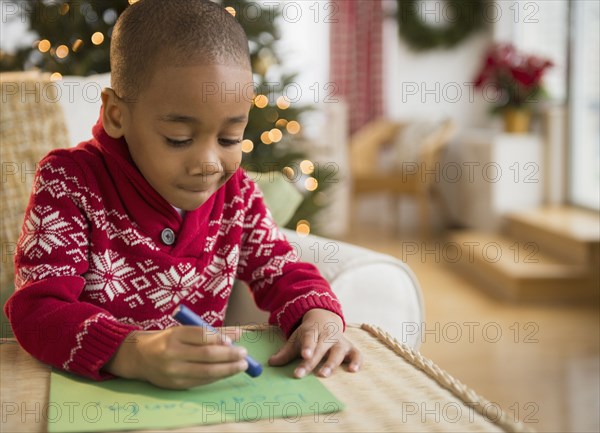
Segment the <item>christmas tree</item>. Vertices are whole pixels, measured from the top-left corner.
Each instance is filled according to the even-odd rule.
[[[280,171],[303,192],[304,200],[287,226],[304,233],[316,230],[310,227],[310,220],[324,204],[323,192],[331,181],[331,175],[327,182],[322,181],[320,173],[301,151],[302,145],[300,115],[311,107],[293,105],[285,96],[285,90],[294,80],[295,74],[282,74],[275,44],[279,36],[276,24],[281,12],[272,3],[264,7],[257,3],[244,0],[222,0],[221,5],[239,20],[248,37],[255,84],[255,97],[243,143],[243,165],[246,169],[259,172]],[[64,75],[88,75],[110,72],[109,51],[111,33],[118,16],[131,4],[141,0],[101,0],[97,1],[75,0],[35,0],[11,2],[22,16],[13,15],[13,19],[27,19],[31,30],[37,34],[38,38],[31,47],[20,48],[14,53],[0,52],[0,71],[37,69],[52,73],[55,79],[59,79]]]

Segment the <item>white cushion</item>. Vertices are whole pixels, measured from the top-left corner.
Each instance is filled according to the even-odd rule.
[[[106,87],[110,87],[110,73],[104,73],[87,77],[75,76],[64,76],[63,79],[56,82],[58,87],[59,95],[59,101],[63,109],[69,134],[70,145],[74,146],[83,141],[86,141],[92,138],[92,128],[98,119],[101,106],[101,90]]]

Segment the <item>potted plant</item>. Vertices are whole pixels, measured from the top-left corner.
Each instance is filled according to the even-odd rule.
[[[493,87],[496,92],[496,97],[492,99],[495,103],[492,113],[502,113],[504,120],[505,131],[515,133],[527,132],[529,128],[532,105],[546,94],[542,85],[542,77],[545,71],[554,65],[550,60],[533,55],[528,55],[518,52],[512,44],[501,43],[495,45],[487,52],[485,60],[475,79],[475,87],[482,90],[489,97],[488,87]]]

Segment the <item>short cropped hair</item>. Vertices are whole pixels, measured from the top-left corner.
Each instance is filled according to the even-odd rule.
[[[242,27],[231,14],[222,7],[208,0],[140,0],[127,8],[120,16],[113,30],[110,51],[111,85],[119,97],[128,101],[135,101],[144,85],[150,81],[159,61],[174,66],[183,66],[199,64],[231,64],[250,69],[250,58],[247,37]]]

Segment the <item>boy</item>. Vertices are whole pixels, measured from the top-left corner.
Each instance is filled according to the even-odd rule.
[[[294,376],[308,375],[323,359],[319,374],[325,377],[343,362],[350,362],[349,371],[358,371],[362,357],[341,333],[344,326],[340,304],[314,266],[300,262],[266,210],[260,192],[240,167],[241,143],[251,103],[246,91],[252,84],[247,38],[232,15],[207,0],[142,0],[129,7],[118,20],[113,32],[111,50],[112,89],[103,89],[101,115],[93,130],[93,139],[74,148],[53,151],[40,162],[15,258],[16,290],[5,308],[19,343],[35,357],[54,366],[98,380],[115,376],[144,380],[165,388],[188,388],[217,380],[246,370],[245,349],[227,344],[227,339],[195,327],[177,326],[170,314],[181,301],[213,326],[221,326],[234,278],[248,282],[258,306],[271,312],[269,321],[282,329],[289,341],[268,361],[273,366],[284,365],[299,355],[303,358]]]

